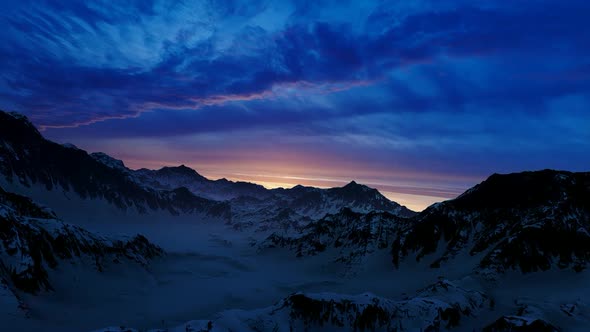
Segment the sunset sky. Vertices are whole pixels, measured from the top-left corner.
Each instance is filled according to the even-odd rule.
[[[378,188],[390,198],[418,211],[434,202],[453,197],[493,173],[552,168],[580,171],[590,167],[590,1],[317,1],[146,1],[37,1],[21,0],[0,2],[0,109],[25,113],[52,141],[69,142],[90,151],[104,151],[134,168],[186,164],[207,177],[254,181],[269,187],[296,185],[339,186],[353,180]]]

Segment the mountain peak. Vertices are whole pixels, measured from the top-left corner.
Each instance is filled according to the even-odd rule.
[[[353,181],[350,182],[343,187],[342,187],[343,189],[352,190],[361,190],[370,189],[370,188],[364,185],[360,184],[353,180]]]
[[[122,170],[125,170],[126,168],[123,162],[123,161],[117,159],[112,157],[105,153],[101,152],[95,152],[90,154],[90,156],[94,159],[111,168]]]
[[[177,175],[189,177],[194,178],[196,178],[201,181],[206,180],[208,180],[206,178],[193,169],[183,164],[179,165],[181,166],[165,166],[155,172],[159,173],[161,175]]]
[[[9,138],[11,141],[21,143],[42,138],[41,134],[28,118],[28,117],[22,114],[14,112],[5,112],[0,110],[0,131],[5,139]]]

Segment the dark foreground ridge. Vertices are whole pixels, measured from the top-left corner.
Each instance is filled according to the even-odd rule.
[[[471,255],[483,255],[480,268],[500,272],[510,269],[516,269],[526,272],[546,270],[554,266],[562,269],[569,268],[580,271],[587,267],[590,259],[590,172],[577,173],[551,170],[517,173],[504,175],[494,174],[480,184],[470,189],[456,199],[433,205],[412,219],[407,228],[401,232],[392,249],[393,260],[396,265],[410,253],[415,253],[418,260],[436,251],[441,241],[445,249],[439,256],[428,258],[433,267],[440,267],[464,250]]]

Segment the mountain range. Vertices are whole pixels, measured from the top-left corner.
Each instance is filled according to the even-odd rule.
[[[590,259],[590,173],[549,170],[493,175],[454,199],[434,204],[418,214],[384,197],[378,191],[353,181],[343,187],[326,189],[298,186],[291,188],[268,189],[253,183],[208,179],[185,165],[154,170],[127,168],[124,163],[103,153],[88,153],[72,145],[48,141],[24,116],[0,111],[0,311],[11,329],[41,331],[45,323],[61,330],[136,331],[122,326],[97,329],[111,324],[103,317],[56,323],[43,313],[45,300],[63,303],[70,301],[63,293],[71,280],[81,278],[111,285],[122,285],[117,276],[132,273],[145,281],[135,301],[131,285],[124,298],[141,307],[145,294],[177,282],[182,291],[203,283],[220,291],[235,284],[238,290],[261,281],[273,291],[260,286],[256,291],[275,300],[266,307],[254,306],[253,297],[229,295],[218,314],[188,321],[190,302],[179,302],[180,318],[164,326],[171,331],[473,331],[581,331],[590,324],[590,311],[587,267]],[[155,226],[165,240],[154,241],[147,235],[117,233],[124,226],[140,234]],[[180,241],[186,235],[193,251],[180,253],[169,244]],[[106,310],[114,303],[93,303],[88,312]],[[141,329],[157,328],[153,319]],[[193,300],[212,305],[214,299]],[[128,320],[135,325],[147,319]],[[166,231],[181,229],[170,237]]]
[[[174,215],[183,214],[196,214],[223,219],[228,222],[236,219],[240,223],[249,222],[258,217],[272,218],[279,214],[293,214],[295,221],[307,221],[306,217],[317,218],[345,207],[364,212],[376,210],[386,211],[402,216],[410,216],[414,212],[386,198],[376,190],[353,182],[341,188],[322,189],[299,186],[289,189],[268,189],[256,184],[225,180],[209,180],[190,168],[183,165],[176,167],[164,167],[158,170],[130,170],[121,162],[103,153],[88,153],[70,144],[62,145],[46,140],[27,119],[19,114],[0,112],[0,171],[8,184],[28,188],[39,185],[48,191],[63,191],[74,194],[84,199],[102,199],[122,210],[134,210],[140,213],[162,210]]]

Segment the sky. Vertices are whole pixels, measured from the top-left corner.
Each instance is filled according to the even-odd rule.
[[[207,177],[251,181],[272,187],[300,184],[324,187],[339,186],[353,180],[378,188],[389,198],[419,211],[434,202],[454,197],[492,174],[551,168],[579,171],[590,169],[590,1],[507,1],[342,1],[261,1],[257,0],[201,1],[144,0],[134,1],[9,1],[0,2],[0,109],[25,113],[48,139],[72,143],[89,151],[102,151],[122,160],[131,168],[186,164]]]

